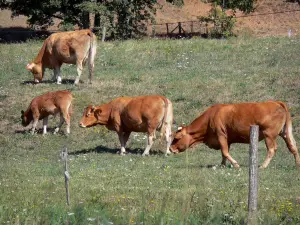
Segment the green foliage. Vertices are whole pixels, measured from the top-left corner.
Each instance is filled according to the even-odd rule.
[[[167,0],[167,2],[169,2],[177,6],[179,6],[179,7],[184,5],[184,1],[182,0]]]
[[[255,4],[257,0],[208,0],[205,2],[209,2],[214,3],[225,8],[226,9],[240,10],[244,12],[249,13],[254,10],[255,6]]]
[[[60,30],[63,31],[70,31],[74,30],[74,25],[70,23],[62,22],[60,25]]]
[[[209,34],[211,37],[216,38],[225,37],[229,37],[233,35],[233,29],[236,21],[234,17],[235,16],[228,16],[225,11],[224,11],[219,7],[215,4],[213,4],[213,6],[209,13],[210,14],[206,17],[198,17],[201,22],[209,23],[207,24],[212,24],[212,29]]]
[[[57,18],[61,20],[62,30],[68,30],[72,27],[70,25],[78,25],[83,28],[89,27],[89,13],[97,15],[97,23],[100,30],[105,26],[108,32],[111,36],[123,39],[134,38],[138,37],[146,32],[146,23],[154,20],[155,8],[156,0],[114,0],[110,1],[100,0],[89,1],[81,0],[70,0],[66,1],[62,0],[48,0],[44,1],[28,0],[24,3],[24,0],[15,0],[13,1],[6,1],[0,5],[2,7],[11,9],[14,16],[22,14],[23,15],[28,16],[28,23],[35,28],[46,28],[54,23],[52,19]]]

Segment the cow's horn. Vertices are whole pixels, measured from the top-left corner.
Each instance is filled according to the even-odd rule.
[[[178,128],[177,130],[179,131],[182,130],[183,127],[181,126],[179,127]]]

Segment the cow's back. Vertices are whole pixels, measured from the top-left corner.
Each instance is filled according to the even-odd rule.
[[[153,126],[157,126],[161,124],[162,119],[163,119],[166,108],[165,102],[167,102],[163,96],[137,96],[128,101],[126,105],[123,109],[120,114],[123,125],[126,129],[138,132],[146,132],[150,124],[148,123],[154,123]]]
[[[61,64],[63,63],[76,64],[76,60],[79,58],[83,59],[88,57],[88,53],[91,41],[91,36],[93,39],[94,35],[90,30],[81,30],[79,31],[75,31],[55,33],[51,35],[48,39],[47,44],[47,49],[45,57],[46,63],[51,65],[57,63]]]
[[[42,116],[45,115],[51,114],[53,115],[57,113],[63,108],[66,106],[70,106],[72,99],[72,95],[69,91],[65,90],[63,91],[49,92],[40,96],[37,97],[32,100],[31,107],[32,111],[39,111],[39,112]]]
[[[214,116],[210,121],[211,127],[215,128],[216,132],[223,133],[226,135],[230,142],[234,143],[236,142],[245,143],[249,143],[250,129],[250,125],[258,125],[260,130],[260,139],[263,139],[263,133],[266,129],[277,135],[281,130],[285,123],[286,117],[286,113],[285,109],[280,102],[268,101],[269,102],[255,103],[244,103],[236,104],[220,105],[217,111]]]

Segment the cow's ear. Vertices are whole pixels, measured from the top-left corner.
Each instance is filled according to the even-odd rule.
[[[182,128],[184,127],[179,127],[178,131],[176,132],[175,137],[176,139],[180,139],[184,137],[187,133],[186,134],[186,129]]]
[[[94,111],[98,114],[101,114],[102,112],[102,110],[101,109],[97,109]]]
[[[21,110],[21,115],[24,116],[24,112],[25,111]]]
[[[32,71],[33,68],[35,64],[34,63],[31,63],[27,64],[26,68],[28,71]]]
[[[95,110],[96,109],[95,106],[91,106],[90,112],[93,113]]]
[[[100,117],[100,116],[102,112],[102,110],[100,109],[95,109],[94,114],[96,117]]]

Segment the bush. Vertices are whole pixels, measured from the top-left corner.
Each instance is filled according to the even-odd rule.
[[[215,38],[219,38],[233,36],[233,29],[235,25],[236,19],[232,16],[228,16],[219,6],[218,8],[216,4],[214,4],[208,16],[206,17],[198,17],[201,22],[209,23],[213,25],[213,27],[210,33],[209,32],[209,36]]]

